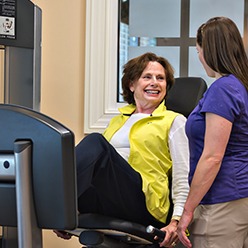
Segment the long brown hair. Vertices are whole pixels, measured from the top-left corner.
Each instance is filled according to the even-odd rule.
[[[209,67],[213,70],[224,76],[225,75],[233,74],[243,83],[248,91],[248,61],[243,42],[239,31],[235,23],[231,19],[224,17],[215,17],[210,19],[205,23],[200,26],[197,32],[197,43],[203,50],[203,55],[206,62]]]
[[[130,89],[130,84],[135,81],[138,80],[147,66],[149,62],[156,62],[160,63],[163,67],[164,68],[167,85],[166,87],[167,93],[171,87],[174,83],[174,72],[173,68],[169,62],[164,58],[156,55],[156,54],[148,52],[144,54],[130,60],[124,65],[122,80],[123,99],[130,104],[130,103],[135,104],[135,102],[133,94]]]

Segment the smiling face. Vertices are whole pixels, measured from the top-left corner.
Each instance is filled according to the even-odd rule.
[[[167,82],[166,84],[165,69],[161,64],[157,62],[149,62],[138,80],[130,84],[130,90],[133,92],[136,105],[136,112],[147,113],[151,114],[158,106],[162,102],[165,97],[166,93],[166,88]]]

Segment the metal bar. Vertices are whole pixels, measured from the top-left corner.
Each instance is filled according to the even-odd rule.
[[[32,192],[31,168],[32,164],[32,146],[31,141],[16,141],[14,145],[14,150],[16,169],[16,189],[17,211],[18,233],[18,248],[42,248],[42,232],[38,227],[36,218]]]

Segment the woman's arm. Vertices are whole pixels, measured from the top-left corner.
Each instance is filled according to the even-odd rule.
[[[189,167],[189,153],[188,140],[185,133],[185,128],[186,118],[182,116],[177,116],[172,125],[169,136],[169,144],[170,152],[172,160],[172,198],[174,206],[173,211],[173,216],[181,216],[183,211],[184,205],[186,201],[188,195],[189,189],[188,179]]]
[[[176,232],[177,228],[178,220],[182,214],[185,202],[186,201],[189,189],[188,181],[189,163],[189,155],[188,140],[185,133],[185,128],[186,118],[180,115],[176,117],[170,129],[169,136],[169,145],[170,153],[172,161],[172,200],[174,205],[172,218],[168,226],[161,229],[166,232],[166,236],[164,240],[161,244],[161,246],[166,246],[170,245],[178,240]]]
[[[204,196],[208,191],[213,183],[219,171],[221,164],[226,148],[230,135],[232,127],[232,123],[226,119],[222,117],[215,114],[210,113],[206,113],[206,128],[204,140],[204,148],[201,156],[198,162],[193,178],[190,188],[189,194],[186,202],[184,207],[184,211],[181,219],[178,226],[178,234],[181,241],[186,247],[191,247],[190,240],[185,236],[185,231],[192,220],[194,211]]]

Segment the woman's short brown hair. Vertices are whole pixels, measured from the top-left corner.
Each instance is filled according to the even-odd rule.
[[[164,68],[167,85],[167,93],[174,83],[174,70],[170,63],[164,58],[156,55],[156,54],[148,52],[140,56],[134,58],[128,61],[124,66],[122,80],[123,99],[130,104],[135,104],[135,102],[133,94],[130,89],[130,84],[133,82],[138,80],[147,66],[149,62],[156,62],[160,63],[163,67]]]

